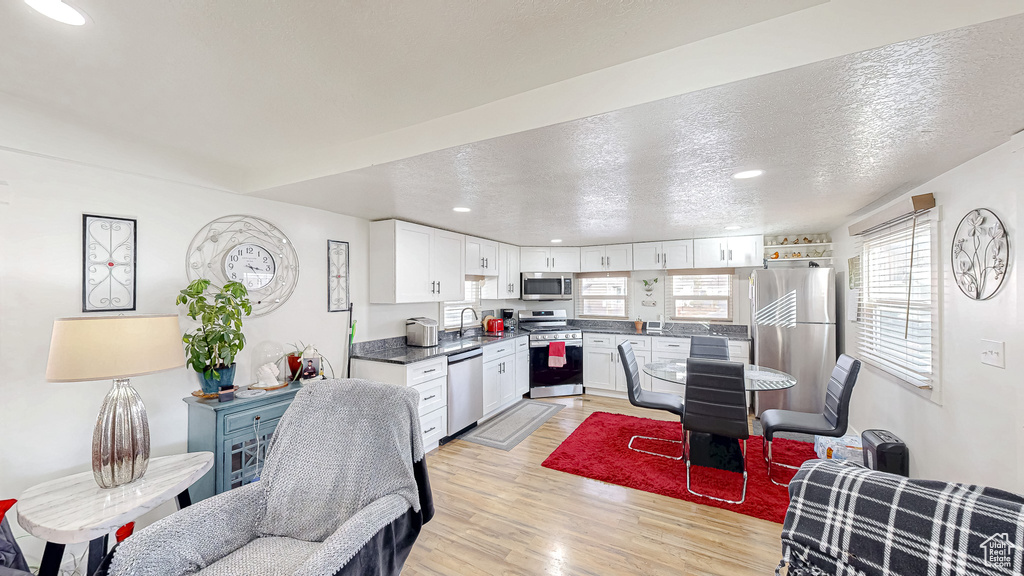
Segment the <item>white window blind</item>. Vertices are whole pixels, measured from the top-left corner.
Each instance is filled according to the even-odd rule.
[[[443,303],[443,328],[446,330],[459,328],[460,324],[462,311],[466,308],[471,307],[479,318],[481,307],[481,293],[483,281],[479,280],[467,280],[465,283],[466,300],[449,302],[447,301]],[[480,326],[479,322],[473,320],[472,314],[466,312],[465,327]]]
[[[858,326],[858,347],[860,359],[877,367],[912,385],[922,388],[932,387],[936,377],[938,345],[937,275],[935,225],[932,215],[927,213],[917,217],[868,232],[861,236],[860,257],[860,312]]]
[[[577,275],[578,295],[576,302],[576,312],[578,317],[629,319],[629,309],[628,286],[630,277],[628,273],[613,274],[603,273]]]
[[[666,314],[671,320],[690,321],[731,321],[733,317],[733,273],[693,273],[682,271],[669,271],[668,284],[666,288]]]

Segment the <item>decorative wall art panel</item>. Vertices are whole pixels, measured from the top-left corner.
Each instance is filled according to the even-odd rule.
[[[985,300],[991,298],[1000,288],[1005,278],[1010,259],[1010,248],[1006,232],[1000,219],[990,210],[979,208],[970,212],[962,219],[955,232],[951,248],[952,268],[956,284],[965,295],[974,300]]]
[[[328,240],[328,312],[337,312],[349,310],[350,297],[349,292],[349,242]]]
[[[83,214],[83,312],[127,311],[136,310],[136,280],[137,220],[130,219]]]

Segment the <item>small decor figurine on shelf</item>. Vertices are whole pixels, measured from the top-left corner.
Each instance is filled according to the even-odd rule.
[[[1010,249],[1005,230],[1000,219],[990,210],[980,208],[970,212],[962,219],[955,232],[951,249],[953,274],[957,285],[964,294],[974,300],[985,300],[992,297],[1002,285],[1010,258]]]
[[[233,384],[235,368],[234,357],[245,347],[245,339],[242,333],[242,318],[249,315],[252,310],[245,286],[238,282],[227,282],[216,294],[207,294],[211,281],[201,278],[192,282],[179,293],[175,303],[188,306],[188,317],[200,322],[199,327],[183,336],[188,363],[200,376],[203,394],[216,395],[222,387]]]

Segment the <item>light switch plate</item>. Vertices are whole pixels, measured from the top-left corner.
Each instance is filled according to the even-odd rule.
[[[981,349],[981,363],[1001,368],[1005,368],[1005,342],[999,341],[987,340],[983,339]]]

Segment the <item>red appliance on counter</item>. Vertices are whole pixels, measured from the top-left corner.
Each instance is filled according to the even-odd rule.
[[[491,319],[487,322],[486,331],[492,333],[500,333],[504,331],[504,323],[502,319]]]

